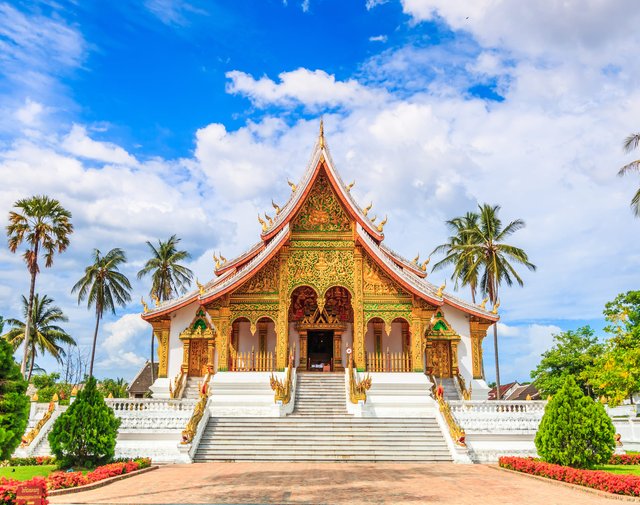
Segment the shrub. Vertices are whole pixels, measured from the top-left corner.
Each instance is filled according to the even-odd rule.
[[[588,487],[611,493],[632,496],[640,496],[640,477],[632,475],[619,475],[604,471],[579,469],[548,463],[531,458],[511,457],[500,457],[499,466],[512,470],[548,478],[555,480]]]
[[[52,452],[62,467],[76,466],[91,467],[110,461],[114,455],[118,428],[121,422],[115,415],[110,407],[106,405],[103,397],[97,389],[95,378],[90,378],[85,386],[79,393],[75,401],[70,406],[56,421],[48,437]]]
[[[29,411],[29,399],[26,395],[27,383],[23,379],[20,368],[13,358],[13,349],[6,339],[0,337],[0,461],[9,458],[20,442],[27,426]]]
[[[548,402],[535,439],[535,444],[539,455],[546,462],[578,468],[589,468],[597,464],[607,464],[615,448],[615,430],[611,421],[601,404],[584,395],[571,375],[569,376],[556,396]]]
[[[56,463],[55,457],[49,456],[31,456],[33,457],[16,458],[18,457],[12,458],[8,461],[9,466],[33,466],[48,465],[52,465]]]
[[[614,465],[640,465],[640,454],[613,454],[610,459],[609,464]]]

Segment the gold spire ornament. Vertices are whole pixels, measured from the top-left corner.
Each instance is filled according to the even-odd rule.
[[[153,300],[155,307],[158,307],[160,305],[160,301],[158,297],[154,294],[152,294],[151,297],[152,301]]]
[[[489,298],[487,297],[483,299],[480,305],[480,306],[484,311],[486,308],[486,303],[488,302]]]
[[[267,219],[269,227],[271,227],[273,223],[273,219],[266,213],[265,214],[265,218]]]
[[[424,261],[420,267],[422,271],[427,271],[427,265],[428,265],[430,261],[430,257]]]
[[[375,222],[377,219],[377,215],[373,216],[371,219],[370,217],[370,221],[371,223],[375,223]]]
[[[228,261],[227,260],[221,253],[219,255],[220,259],[222,262],[222,264],[224,264]]]
[[[446,279],[445,281],[439,288],[436,295],[437,297],[442,298],[444,290],[446,287]]]
[[[258,215],[258,220],[261,225],[263,233],[267,231],[267,223],[263,220],[259,214]]]
[[[320,120],[319,137],[319,146],[322,150],[325,146],[324,131],[324,126],[323,119],[322,116]]]
[[[379,223],[377,227],[377,231],[381,233],[383,232],[384,227],[386,224],[388,220],[388,218],[389,217],[385,216],[384,220]]]
[[[415,265],[417,265],[420,257],[420,253],[418,253],[416,257],[412,260],[412,263]]]
[[[355,184],[355,180],[353,181],[349,184],[345,188],[347,192],[351,192],[350,191]]]
[[[288,184],[291,188],[294,193],[297,189],[297,186],[291,180],[287,180]]]
[[[199,290],[199,293],[201,296],[204,295],[205,291],[205,289],[203,285],[199,282],[197,278],[196,279],[196,284]]]
[[[220,268],[221,264],[221,260],[220,259],[216,254],[214,251],[213,255],[213,259],[215,263],[215,268],[216,270]]]
[[[500,306],[500,300],[498,299],[494,305],[492,311],[490,311],[494,314],[496,314],[498,313],[498,309]]]
[[[276,215],[277,217],[281,212],[281,208],[272,200],[271,202],[274,209],[275,209]]]
[[[373,204],[372,201],[368,206],[363,209],[363,214],[366,216],[371,209]]]
[[[148,313],[149,309],[148,306],[145,301],[143,296],[141,296],[141,303],[143,307],[143,311],[145,314]]]

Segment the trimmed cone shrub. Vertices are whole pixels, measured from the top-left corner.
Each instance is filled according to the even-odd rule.
[[[615,430],[611,421],[601,404],[584,395],[572,376],[569,376],[560,390],[548,403],[535,438],[535,444],[539,455],[545,462],[577,468],[590,468],[597,464],[604,464],[609,461],[615,447]]]
[[[4,338],[0,338],[0,461],[8,459],[21,441],[26,429],[29,415],[29,399],[26,395],[27,383],[23,379],[19,366],[14,360],[12,347]]]
[[[85,467],[93,467],[110,461],[114,455],[118,430],[121,420],[116,417],[113,411],[104,401],[102,394],[97,390],[95,378],[91,377],[78,395],[76,399],[62,415],[56,420],[48,438],[51,449],[62,467],[76,466]]]

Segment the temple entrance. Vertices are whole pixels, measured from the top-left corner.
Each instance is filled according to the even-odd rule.
[[[188,375],[191,377],[200,377],[206,374],[207,368],[207,363],[208,359],[207,352],[207,341],[202,339],[194,339],[190,341],[189,348]]]
[[[311,371],[327,372],[333,370],[333,358],[334,334],[334,330],[309,330],[307,336],[307,349],[308,363],[307,369]]]
[[[431,351],[432,353],[431,362],[433,369],[433,375],[438,378],[451,378],[452,376],[451,342],[447,340],[434,340],[431,345]]]

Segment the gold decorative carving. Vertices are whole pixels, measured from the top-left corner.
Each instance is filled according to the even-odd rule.
[[[170,323],[170,319],[165,319],[151,322],[154,334],[158,341],[158,360],[159,366],[158,373],[158,377],[162,378],[166,378],[168,373],[168,353],[169,343]]]
[[[279,256],[279,293],[278,308],[276,324],[276,366],[277,370],[283,370],[286,365],[289,336],[288,316],[290,299],[288,288],[290,280],[290,256],[288,246],[284,246],[280,251]]]
[[[363,282],[363,254],[360,247],[356,247],[354,253],[353,283],[354,287],[354,296],[352,304],[354,311],[353,340],[353,357],[357,370],[364,371],[366,366],[365,351],[365,337],[364,301]]]
[[[268,262],[265,266],[250,279],[243,284],[234,294],[273,293],[278,292],[279,261],[277,257]]]
[[[476,320],[472,319],[470,322],[471,351],[472,357],[472,372],[474,380],[483,378],[483,357],[482,342],[486,335],[487,329],[492,323],[485,321]]]
[[[403,295],[407,293],[399,287],[367,256],[365,256],[363,279],[363,289],[365,294],[380,295]]]
[[[321,231],[324,232],[347,231],[351,230],[351,221],[335,194],[326,174],[321,169],[311,189],[306,201],[292,223],[292,231],[297,232]]]
[[[288,288],[286,292],[290,293],[298,286],[305,285],[313,287],[319,295],[319,302],[325,300],[322,296],[329,287],[337,285],[343,286],[349,289],[353,287],[353,270],[354,266],[353,251],[337,250],[292,249],[288,264]]]

